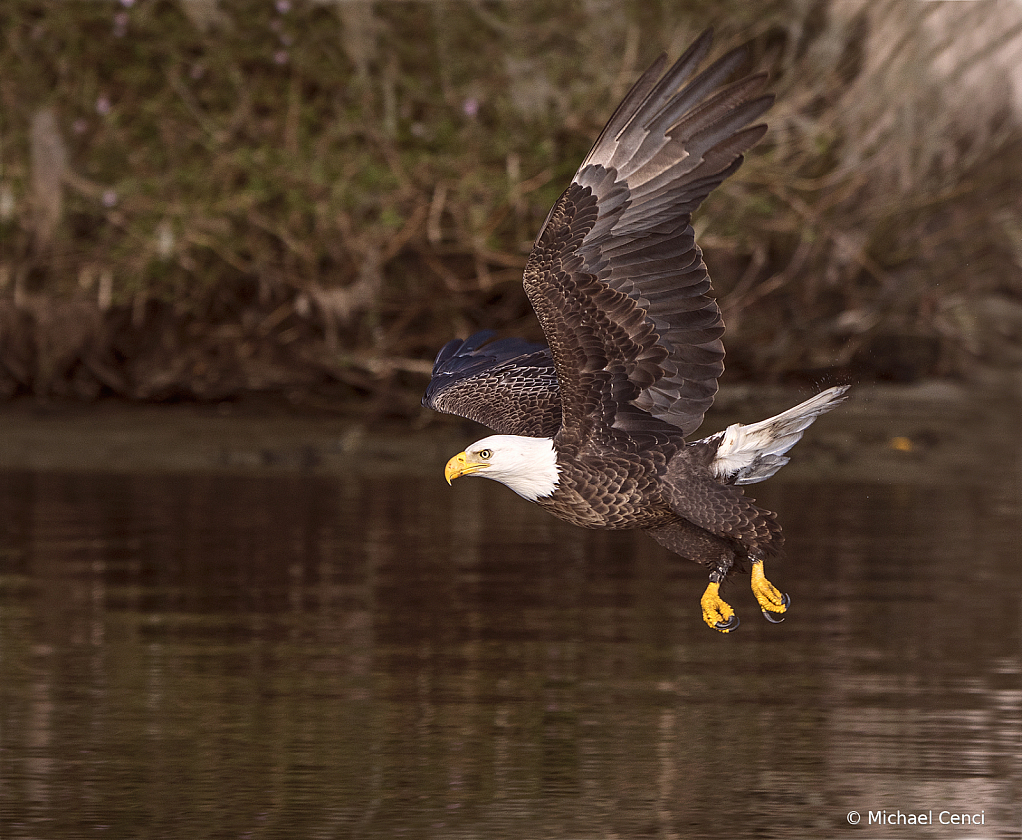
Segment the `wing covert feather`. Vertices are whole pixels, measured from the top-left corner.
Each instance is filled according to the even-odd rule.
[[[730,52],[694,76],[713,39],[708,31],[665,73],[665,58],[658,59],[625,97],[540,231],[525,272],[524,285],[548,339],[560,389],[563,418],[562,434],[613,433],[620,407],[627,403],[689,434],[697,428],[713,399],[723,367],[723,325],[691,223],[691,215],[709,193],[741,165],[742,155],[766,132],[763,125],[748,126],[772,104],[772,96],[761,94],[766,75],[751,75],[727,86],[727,79],[745,59],[744,47]]]
[[[442,348],[434,363],[431,379],[421,403],[439,412],[460,416],[481,423],[498,433],[538,437],[553,437],[561,425],[561,408],[556,375],[549,349],[544,345],[513,338],[496,340],[492,331],[474,333],[466,340],[454,339]]]

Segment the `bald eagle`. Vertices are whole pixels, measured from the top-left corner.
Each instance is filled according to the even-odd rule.
[[[748,425],[736,424],[710,437],[688,442],[714,398],[723,368],[723,324],[690,217],[710,192],[740,167],[745,153],[766,133],[765,124],[750,125],[771,106],[763,72],[726,83],[747,55],[745,46],[730,52],[696,75],[710,48],[713,33],[706,31],[669,70],[663,55],[645,72],[622,101],[541,228],[524,271],[524,286],[549,346],[482,333],[448,343],[437,356],[423,405],[477,421],[499,433],[474,443],[446,463],[447,482],[464,475],[492,478],[566,521],[586,528],[643,530],[664,547],[709,568],[709,582],[700,602],[707,625],[727,634],[739,625],[734,609],[720,597],[720,583],[738,571],[751,572],[752,590],[766,618],[779,623],[791,602],[763,574],[764,559],[778,554],[784,539],[774,514],[755,505],[739,486],[767,479],[789,460],[785,454],[815,419],[839,403],[846,387],[833,387],[770,419]]]

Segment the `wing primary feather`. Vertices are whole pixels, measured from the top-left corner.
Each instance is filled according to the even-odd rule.
[[[747,58],[748,50],[745,45],[734,49],[717,60],[700,73],[647,120],[644,127],[648,132],[663,131],[677,120],[679,116],[690,111],[694,114],[713,108],[717,101],[727,96],[731,89],[741,85],[763,85],[766,79],[766,73],[754,74],[720,90],[711,96],[706,95],[718,88],[737,68]],[[670,71],[665,80],[671,76]]]
[[[602,145],[606,137],[612,136],[617,140],[637,114],[643,111],[655,90],[666,90],[661,77],[667,62],[667,53],[661,53],[648,69],[642,74],[617,107],[595,142],[589,155],[583,162],[582,167],[589,163],[593,155]],[[708,28],[695,40],[673,66],[669,72],[674,78],[680,78],[691,74],[704,59],[712,44],[713,36],[713,28]]]
[[[691,216],[709,193],[741,165],[744,153],[761,138],[765,127],[749,125],[768,109],[774,98],[762,93],[766,75],[758,72],[728,83],[749,55],[747,46],[731,50],[700,71],[712,43],[707,31],[669,68],[661,56],[626,95],[542,228],[525,273],[525,286],[549,342],[557,374],[564,415],[561,435],[575,428],[582,435],[598,434],[603,422],[615,427],[614,417],[627,406],[643,410],[689,434],[697,428],[716,391],[716,381],[723,369],[722,320],[691,224]]]
[[[683,82],[693,75],[708,53],[712,44],[713,30],[708,28],[697,39],[655,84],[651,85],[643,100],[616,134],[615,139],[619,140],[639,114],[656,114],[662,111],[671,100]],[[666,54],[661,54],[660,58],[640,79],[645,80],[655,68],[660,74],[666,61]]]

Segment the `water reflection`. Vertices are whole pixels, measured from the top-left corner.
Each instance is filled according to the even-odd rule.
[[[746,587],[731,592],[744,624],[732,638],[708,632],[698,616],[702,571],[674,561],[643,536],[572,530],[485,481],[448,490],[440,479],[6,474],[0,488],[2,731],[3,838],[140,837],[830,837],[852,831],[845,814],[857,808],[868,836],[1017,837],[1022,820],[1022,684],[1020,680],[1018,539],[1022,529],[1017,473],[1005,469],[1001,479],[937,487],[772,483],[756,494],[784,518],[791,557],[771,573],[794,597],[794,614],[777,628],[761,621]],[[869,827],[866,814],[880,810],[984,813],[983,827]]]

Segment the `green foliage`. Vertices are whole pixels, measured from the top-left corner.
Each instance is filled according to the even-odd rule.
[[[950,107],[937,118],[920,118],[915,110],[940,108],[939,41],[930,53],[877,49],[895,39],[897,3],[846,16],[792,2],[688,4],[617,2],[249,3],[55,3],[8,0],[0,10],[0,187],[14,202],[0,222],[0,304],[16,314],[32,295],[36,330],[47,329],[37,311],[49,301],[91,302],[109,324],[92,345],[67,348],[64,372],[94,356],[109,368],[149,354],[147,365],[102,380],[103,388],[137,396],[221,393],[291,380],[241,366],[221,375],[221,389],[197,385],[183,366],[169,391],[141,381],[166,374],[166,360],[141,338],[158,311],[176,313],[159,341],[165,349],[210,341],[204,371],[226,355],[285,368],[318,358],[320,377],[292,376],[303,384],[339,379],[369,391],[398,374],[379,359],[426,360],[451,332],[492,325],[539,335],[517,281],[534,234],[628,84],[663,48],[675,55],[702,27],[718,23],[718,49],[755,36],[755,64],[770,68],[778,97],[768,138],[709,203],[700,223],[709,263],[731,327],[729,348],[738,370],[777,375],[796,369],[849,363],[882,332],[934,335],[946,350],[963,343],[944,313],[963,296],[995,288],[1020,296],[1012,234],[1020,228],[1017,199],[1003,185],[1019,177],[1013,119],[962,125]],[[67,161],[60,219],[45,246],[35,205],[31,129],[35,114],[53,108]],[[0,380],[10,393],[58,387],[30,374],[38,360]],[[342,372],[371,356],[370,375],[347,380]],[[945,352],[928,372],[953,369]],[[974,66],[978,46],[959,60]]]

